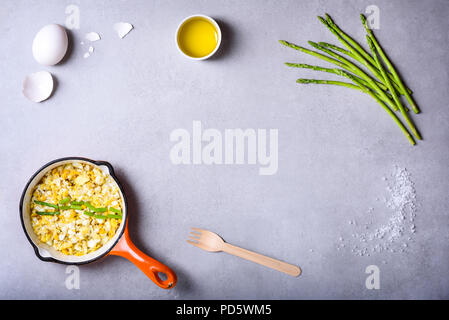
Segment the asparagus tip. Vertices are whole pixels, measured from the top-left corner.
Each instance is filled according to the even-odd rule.
[[[362,23],[365,28],[366,29],[368,30],[369,28],[367,24],[367,22],[366,17],[362,14],[360,14],[360,16]]]
[[[366,20],[366,16],[365,18],[364,14],[360,14],[360,17],[363,23],[365,24]]]
[[[333,21],[331,17],[328,13],[325,13],[325,16],[328,22],[333,23]]]
[[[420,133],[416,128],[414,131],[414,133],[418,140],[422,140],[422,137]]]
[[[301,79],[297,79],[296,82],[296,83],[305,84],[309,84],[318,83],[318,81],[311,79],[305,79],[299,78]]]

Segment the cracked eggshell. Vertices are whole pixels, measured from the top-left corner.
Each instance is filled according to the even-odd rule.
[[[23,93],[25,97],[34,102],[40,102],[45,100],[49,98],[53,90],[54,84],[52,75],[46,71],[41,71],[39,72],[33,73],[29,75],[24,79],[23,86]]]
[[[50,24],[45,26],[38,32],[34,38],[32,46],[32,52],[35,59],[38,63],[49,66],[54,65],[60,62],[66,54],[68,46],[68,37],[65,28],[57,24]]]
[[[92,42],[94,42],[100,40],[101,38],[99,34],[95,32],[90,32],[85,35],[85,37],[86,39]]]
[[[115,23],[113,27],[114,29],[117,33],[120,38],[124,38],[133,28],[133,26],[129,23],[121,22],[117,22],[119,23]]]

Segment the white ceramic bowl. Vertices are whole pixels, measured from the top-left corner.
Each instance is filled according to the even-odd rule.
[[[222,35],[221,30],[217,22],[212,18],[208,16],[199,14],[195,14],[197,15],[192,15],[187,17],[183,20],[181,22],[178,27],[176,31],[176,44],[178,49],[181,54],[188,58],[192,60],[205,60],[211,57],[216,53],[220,46],[222,39]],[[183,51],[182,50],[179,45],[178,38],[178,36],[182,26],[189,20],[195,18],[202,18],[207,20],[208,21],[215,27],[218,34],[218,40],[217,44],[215,48],[211,53],[206,56],[202,57],[194,57],[190,56]]]

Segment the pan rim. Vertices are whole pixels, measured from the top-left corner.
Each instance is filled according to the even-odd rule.
[[[53,160],[47,163],[37,170],[31,177],[26,184],[21,196],[19,206],[19,214],[22,228],[28,240],[32,246],[37,257],[41,260],[47,262],[53,262],[68,265],[81,265],[90,263],[98,260],[109,254],[121,239],[127,227],[128,211],[128,205],[126,196],[123,188],[115,174],[113,167],[109,162],[100,160],[94,160],[83,157],[74,156],[70,157],[64,157]],[[106,251],[99,255],[85,261],[69,262],[52,257],[44,257],[40,255],[39,248],[32,240],[25,226],[23,215],[23,211],[24,199],[31,183],[36,176],[48,167],[56,163],[65,161],[83,161],[91,163],[97,166],[103,165],[107,167],[111,176],[117,184],[122,194],[126,213],[125,217],[122,221],[124,225],[117,238]]]

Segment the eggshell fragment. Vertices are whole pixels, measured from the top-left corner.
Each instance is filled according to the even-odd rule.
[[[133,28],[133,27],[130,23],[120,22],[119,23],[115,23],[113,27],[114,29],[117,33],[120,38],[124,38]]]
[[[32,51],[33,55],[37,62],[43,65],[54,65],[60,62],[66,54],[68,46],[68,37],[65,28],[57,24],[50,24],[43,27],[36,35],[33,41],[32,47]]]
[[[97,41],[101,39],[99,34],[95,32],[90,32],[86,34],[85,38],[90,41],[92,42]]]
[[[39,72],[33,73],[29,75],[24,79],[23,86],[23,93],[25,97],[34,102],[40,102],[45,100],[49,98],[53,90],[54,84],[53,77],[49,72],[45,71],[41,71]]]
[[[94,52],[94,48],[95,47],[91,46],[88,48],[88,52],[84,53],[83,57],[86,59],[87,58]]]

